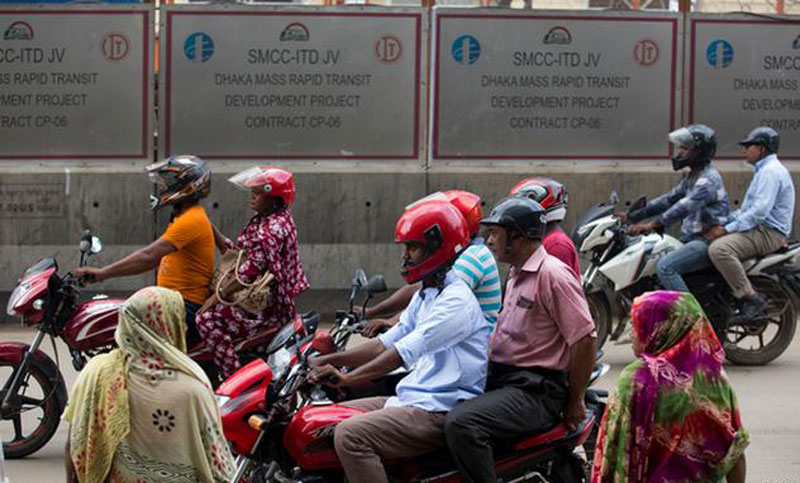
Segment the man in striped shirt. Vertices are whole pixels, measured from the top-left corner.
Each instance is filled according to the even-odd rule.
[[[477,299],[487,321],[492,325],[496,323],[501,305],[501,282],[496,262],[492,253],[483,243],[483,239],[477,236],[480,227],[479,222],[483,216],[480,196],[461,190],[449,190],[444,192],[437,192],[416,202],[412,205],[432,199],[445,199],[458,208],[467,221],[471,236],[471,243],[459,257],[451,271],[469,285]],[[420,289],[419,284],[411,284],[400,289],[387,299],[365,310],[364,316],[368,318],[391,316],[387,319],[377,318],[370,321],[364,329],[364,336],[373,337],[396,324],[400,314],[406,307],[415,293]]]

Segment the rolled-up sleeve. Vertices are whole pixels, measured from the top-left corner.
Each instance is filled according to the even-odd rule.
[[[461,341],[470,329],[471,321],[465,318],[465,305],[469,303],[468,297],[474,297],[464,284],[462,289],[445,290],[437,299],[435,305],[422,319],[417,321],[413,330],[396,342],[394,346],[406,366],[414,365],[423,355],[435,353],[449,348]],[[477,301],[473,300],[473,304],[477,305]]]
[[[385,348],[389,348],[411,332],[413,328],[409,320],[409,308],[415,306],[415,301],[413,298],[407,309],[402,312],[399,321],[388,331],[378,336],[378,338]]]
[[[567,271],[566,267],[561,267],[564,269],[552,274],[553,280],[548,286],[552,287],[552,290],[542,292],[543,302],[551,317],[556,323],[568,346],[572,346],[586,336],[596,337],[595,326],[590,314],[589,308],[580,284]]]

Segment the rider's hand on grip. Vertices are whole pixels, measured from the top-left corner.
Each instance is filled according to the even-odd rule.
[[[313,383],[321,383],[329,386],[336,387],[340,385],[344,382],[344,376],[335,368],[331,365],[326,365],[314,368],[309,374],[309,380]]]

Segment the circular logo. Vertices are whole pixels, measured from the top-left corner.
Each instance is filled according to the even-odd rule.
[[[212,57],[214,50],[214,43],[211,37],[206,32],[195,32],[187,37],[184,43],[184,53],[187,59],[192,62],[201,63],[208,61]]]
[[[657,44],[653,41],[648,39],[637,41],[634,47],[634,57],[637,63],[644,66],[649,66],[655,64],[659,57],[659,49]]]
[[[706,54],[707,60],[710,66],[714,68],[726,68],[732,63],[734,56],[734,50],[731,44],[724,40],[715,40],[707,47]]]
[[[130,50],[130,43],[127,37],[118,33],[109,33],[104,38],[102,42],[102,51],[105,58],[110,61],[120,61],[127,57]]]
[[[398,60],[402,54],[402,44],[396,37],[388,35],[384,35],[375,43],[375,52],[378,59],[386,63],[392,63]]]
[[[468,35],[462,35],[453,42],[451,50],[454,60],[459,63],[467,65],[475,63],[479,58],[481,50],[480,44],[475,37]]]

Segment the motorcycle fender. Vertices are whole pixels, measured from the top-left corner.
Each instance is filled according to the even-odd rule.
[[[68,396],[67,389],[63,378],[58,368],[51,358],[38,349],[34,354],[32,364],[34,364],[42,370],[55,386],[55,396],[59,404],[60,412],[63,412],[67,404]],[[5,342],[0,344],[0,363],[6,363],[15,365],[19,365],[28,349],[30,345],[16,342]]]

